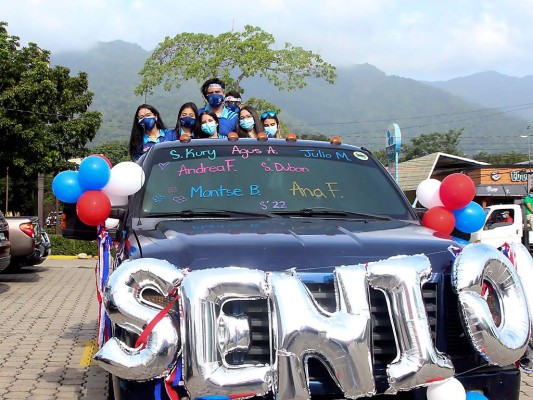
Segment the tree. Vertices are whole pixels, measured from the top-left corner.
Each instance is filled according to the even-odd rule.
[[[373,151],[373,155],[385,166],[389,165],[388,164],[388,159],[387,155],[386,150],[382,149],[381,150]]]
[[[417,137],[411,139],[411,143],[403,146],[401,150],[402,157],[401,161],[406,161],[411,159],[420,157],[437,152],[442,152],[461,156],[462,154],[457,148],[460,141],[460,137],[463,133],[463,129],[455,130],[450,129],[447,133],[443,133],[435,132],[427,134],[423,134]]]
[[[200,83],[210,78],[217,77],[226,82],[227,90],[233,89],[245,93],[241,84],[244,78],[256,76],[264,77],[279,89],[288,91],[305,87],[307,77],[322,78],[333,84],[335,77],[335,67],[323,61],[319,55],[288,43],[281,49],[276,50],[270,47],[275,44],[274,36],[257,27],[246,25],[243,32],[225,32],[216,37],[208,34],[180,33],[173,38],[167,37],[159,45],[148,59],[140,73],[142,80],[134,93],[141,95],[147,92],[152,93],[154,87],[162,84],[167,91],[174,87],[179,88],[182,82],[193,79]]]
[[[113,165],[117,164],[124,161],[131,161],[129,153],[129,145],[127,141],[111,141],[102,144],[92,149],[92,154],[102,154],[108,158]]]
[[[51,68],[49,64],[50,52],[40,49],[34,42],[25,47],[20,47],[18,36],[9,36],[7,30],[7,23],[0,22],[0,171],[6,171],[9,166],[10,183],[14,183],[9,204],[17,204],[18,210],[27,213],[35,213],[34,198],[37,173],[54,173],[73,166],[67,160],[88,154],[86,143],[93,139],[102,121],[101,113],[96,112],[86,112],[92,101],[93,93],[89,92],[87,74],[81,72],[76,76],[69,76],[69,69],[61,66]]]
[[[306,140],[312,140],[328,142],[330,141],[330,138],[323,134],[301,134],[299,137],[299,139]]]
[[[497,164],[504,165],[513,164],[521,162],[528,161],[528,154],[521,153],[512,151],[514,152],[507,152],[494,154],[490,154],[486,152],[480,152],[472,157],[474,160],[486,162],[490,164]]]

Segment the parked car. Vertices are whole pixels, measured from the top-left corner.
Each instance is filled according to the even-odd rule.
[[[37,217],[24,216],[22,217],[10,217],[6,218],[9,225],[9,236],[11,243],[11,260],[8,269],[12,271],[25,266],[29,266],[41,264],[49,255],[51,246],[49,238],[46,232],[40,228]]]
[[[62,211],[57,212],[55,211],[51,211],[48,215],[45,222],[47,228],[50,228],[56,225],[57,223],[57,217],[61,218],[62,212]]]
[[[9,238],[9,226],[2,212],[0,210],[0,271],[4,270],[10,264],[11,256],[10,252],[11,250],[11,244]]]

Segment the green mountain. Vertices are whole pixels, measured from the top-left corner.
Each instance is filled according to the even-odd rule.
[[[479,152],[523,151],[525,141],[519,137],[527,125],[527,121],[514,115],[503,113],[499,110],[485,110],[491,105],[481,101],[484,96],[473,96],[473,86],[466,94],[454,93],[435,84],[394,76],[387,75],[372,65],[363,64],[338,69],[335,84],[330,85],[320,80],[311,80],[304,89],[288,92],[280,92],[272,85],[260,78],[247,79],[243,83],[246,89],[243,98],[261,97],[279,106],[282,111],[280,117],[294,133],[322,133],[328,136],[335,134],[341,136],[344,142],[368,147],[372,150],[382,150],[385,145],[386,129],[390,123],[398,123],[402,131],[402,139],[404,143],[423,133],[446,132],[450,129],[464,129],[460,146],[467,156]],[[166,92],[161,89],[146,99],[134,95],[133,90],[140,81],[139,72],[149,54],[138,45],[119,41],[100,43],[90,50],[62,53],[52,56],[52,63],[67,66],[74,72],[82,70],[89,74],[90,88],[96,93],[91,108],[104,114],[104,122],[92,144],[96,145],[107,141],[128,139],[136,107],[146,101],[158,108],[168,128],[174,126],[178,109],[184,102],[193,101],[199,106],[203,105],[198,83],[194,82],[185,82],[180,89]]]
[[[529,121],[533,121],[533,76],[531,75],[519,78],[508,76],[492,71],[488,71],[464,77],[455,78],[447,81],[433,82],[429,84],[437,87],[471,102],[482,104],[488,107],[498,108],[502,108],[502,111],[508,111],[510,115],[515,115],[526,119]]]

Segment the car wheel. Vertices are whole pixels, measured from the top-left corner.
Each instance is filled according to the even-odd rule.
[[[7,268],[5,269],[4,270],[5,273],[17,273],[23,266],[19,261],[15,260],[11,260],[11,261]]]
[[[108,392],[107,396],[107,400],[115,400],[114,392],[114,388],[112,375],[108,373],[108,389],[107,387]]]

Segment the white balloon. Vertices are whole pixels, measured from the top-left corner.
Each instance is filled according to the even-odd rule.
[[[444,206],[440,198],[440,194],[439,194],[441,182],[435,179],[427,179],[419,183],[416,191],[416,195],[419,202],[425,207],[429,209],[436,206]]]
[[[141,188],[144,183],[145,177],[144,171],[142,170],[141,166],[134,162],[126,161],[127,162],[122,162],[114,166],[111,170],[110,178],[107,184],[103,189],[104,193],[120,196],[126,196],[134,194]]]
[[[428,400],[466,400],[466,393],[464,388],[460,381],[453,377],[446,380],[441,383],[434,383],[428,386],[426,395]]]
[[[111,218],[107,218],[105,221],[105,225],[107,229],[113,229],[118,227],[120,221],[118,220],[120,219]]]
[[[102,191],[107,195],[110,200],[111,204],[111,206],[123,206],[128,204],[128,196],[120,196],[107,192],[106,193],[105,187]]]

